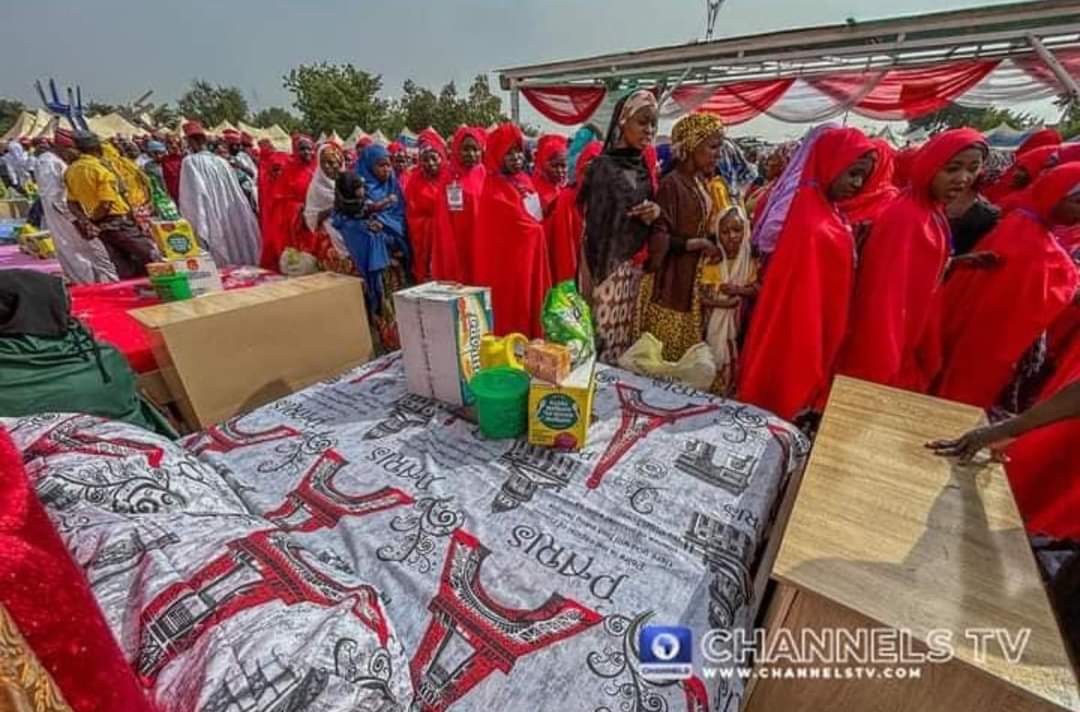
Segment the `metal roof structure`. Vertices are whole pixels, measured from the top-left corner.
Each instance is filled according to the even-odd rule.
[[[667,88],[689,84],[721,84],[758,80],[827,75],[842,72],[925,66],[967,59],[996,59],[1037,54],[1075,98],[1080,100],[1080,88],[1053,56],[1056,50],[1080,47],[1080,0],[1040,0],[938,13],[798,29],[499,69],[500,86],[511,93],[512,110],[518,120],[519,89],[558,86],[612,86],[632,84]]]

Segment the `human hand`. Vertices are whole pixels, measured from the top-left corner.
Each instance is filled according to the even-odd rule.
[[[368,227],[370,231],[376,233],[380,232],[383,228],[382,223],[377,220],[372,219],[368,221]]]
[[[956,457],[960,463],[970,462],[981,449],[991,448],[991,461],[998,462],[1008,462],[1008,457],[1001,449],[1013,439],[994,426],[986,426],[969,431],[956,439],[937,440],[927,443],[926,447],[938,455],[946,457]]]
[[[651,225],[661,214],[661,210],[659,205],[653,201],[645,200],[628,210],[627,215],[633,218],[637,218],[647,225]]]

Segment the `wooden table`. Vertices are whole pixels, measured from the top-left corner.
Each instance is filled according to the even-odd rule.
[[[772,575],[781,584],[766,617],[771,636],[781,626],[793,632],[805,629],[882,627],[910,631],[916,649],[926,651],[930,631],[948,631],[956,648],[951,662],[924,664],[919,680],[758,680],[753,684],[746,707],[751,712],[767,710],[890,710],[1012,712],[1035,710],[1080,709],[1080,693],[1004,472],[998,465],[963,467],[928,452],[923,445],[929,440],[956,435],[984,422],[981,410],[849,379],[837,378]],[[996,641],[988,644],[981,660],[966,633],[978,629],[1030,630],[1030,638],[1018,663],[1009,663]]]

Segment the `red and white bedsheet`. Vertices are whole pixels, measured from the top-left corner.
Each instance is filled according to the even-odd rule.
[[[741,683],[704,679],[699,670],[691,680],[651,684],[636,669],[639,628],[646,624],[688,625],[698,639],[707,629],[750,626],[753,569],[783,488],[806,456],[807,443],[791,426],[751,407],[613,369],[601,369],[588,445],[582,453],[559,453],[514,441],[485,441],[461,413],[405,392],[399,356],[392,355],[174,444],[134,427],[80,415],[48,415],[5,421],[58,531],[84,569],[110,625],[137,672],[162,710],[190,712],[409,710],[737,710]]]

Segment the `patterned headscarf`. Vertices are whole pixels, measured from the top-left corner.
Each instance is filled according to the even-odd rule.
[[[656,97],[651,90],[645,89],[641,89],[636,91],[627,97],[623,105],[616,124],[620,127],[626,123],[632,116],[642,109],[647,108],[658,109],[658,102]]]
[[[692,113],[679,120],[674,126],[671,138],[677,157],[684,158],[688,156],[711,137],[723,135],[724,127],[723,121],[714,115],[705,113]]]

